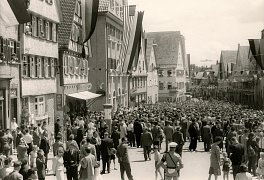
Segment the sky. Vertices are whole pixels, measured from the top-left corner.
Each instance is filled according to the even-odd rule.
[[[239,44],[243,46],[249,46],[248,39],[259,39],[261,36],[261,32],[264,28],[264,0],[129,0],[129,4],[133,5],[137,5],[137,10],[144,11],[143,26],[146,32],[167,31],[180,31],[185,38],[186,46],[186,52],[191,55],[191,64],[202,65],[206,65],[215,64],[220,58],[221,50],[237,50]],[[210,61],[203,61],[205,60],[212,60]]]

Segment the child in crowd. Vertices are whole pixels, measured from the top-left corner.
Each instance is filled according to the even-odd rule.
[[[111,152],[110,163],[112,159],[113,160],[114,166],[114,170],[117,170],[115,161],[116,157],[116,152],[117,152],[115,148],[111,148]]]
[[[35,170],[36,170],[36,165],[37,153],[38,149],[37,145],[33,145],[33,148],[31,152],[30,153],[30,167]]]
[[[226,179],[229,180],[229,174],[231,161],[230,160],[228,157],[226,152],[223,152],[223,168],[222,166],[223,174],[223,179],[226,180]]]
[[[260,152],[260,159],[258,161],[258,166],[256,171],[258,175],[259,179],[263,179],[264,177],[264,152]]]
[[[45,168],[46,170],[45,165],[45,159],[44,152],[41,148],[40,150],[38,150],[37,154],[36,163],[37,171],[38,179],[41,180],[45,180],[45,174],[46,176]]]
[[[154,153],[155,167],[155,179],[157,180],[158,176],[158,172],[160,175],[161,179],[163,179],[161,171],[161,168],[159,168],[161,167],[157,168],[157,163],[158,165],[161,160],[161,156],[159,150],[159,145],[154,145]]]
[[[96,165],[93,167],[95,168],[94,171],[94,179],[92,180],[102,180],[102,177],[100,173],[100,161],[97,161]]]

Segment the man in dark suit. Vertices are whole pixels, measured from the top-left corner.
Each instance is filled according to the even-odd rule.
[[[101,152],[103,165],[103,169],[101,173],[101,174],[105,174],[106,164],[107,166],[108,173],[110,173],[110,162],[111,148],[113,148],[113,140],[108,137],[109,136],[108,132],[105,132],[104,135],[104,139],[101,140],[101,148],[100,146]]]
[[[23,180],[23,177],[19,172],[21,168],[21,163],[20,161],[16,161],[15,163],[14,161],[14,171],[9,174],[9,175],[4,178],[4,180]]]
[[[211,134],[211,127],[207,124],[206,120],[204,123],[205,123],[202,130],[202,135],[204,143],[204,148],[205,152],[208,152],[211,148],[211,143],[212,139]]]
[[[133,180],[133,175],[132,177],[130,163],[128,155],[128,146],[126,142],[127,141],[126,138],[122,138],[121,143],[117,148],[117,152],[116,154],[118,158],[119,164],[120,162],[120,167],[121,179],[124,180],[124,173],[125,171],[129,180]]]
[[[143,148],[145,161],[147,161],[147,159],[151,160],[150,152],[151,150],[151,146],[153,142],[153,138],[151,133],[150,133],[148,129],[144,129],[143,132],[142,136],[141,137],[141,143]]]
[[[70,180],[78,180],[78,167],[80,159],[79,160],[80,155],[78,149],[77,151],[74,143],[70,143],[69,145],[69,149],[64,153],[64,158],[63,156],[64,161],[64,165],[66,169],[67,179]]]
[[[181,127],[179,126],[177,126],[174,133],[173,132],[172,138],[172,142],[176,142],[177,144],[175,151],[177,153],[181,156],[182,156],[182,152],[184,143],[185,143],[184,139],[183,134],[181,131]]]

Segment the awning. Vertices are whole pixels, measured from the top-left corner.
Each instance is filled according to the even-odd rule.
[[[96,98],[101,96],[101,94],[97,94],[87,91],[82,91],[84,92],[80,92],[66,95],[68,96],[79,99],[87,100]]]

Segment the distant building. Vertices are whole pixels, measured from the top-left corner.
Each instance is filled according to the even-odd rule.
[[[235,65],[236,64],[237,52],[236,50],[222,50],[221,52],[219,66],[219,79],[222,80],[222,79],[226,79],[231,75]]]
[[[147,33],[147,38],[151,38],[154,39],[154,43],[157,44],[155,49],[159,80],[159,101],[177,101],[185,99],[186,86],[187,78],[189,70],[188,65],[185,48],[185,39],[183,35],[178,31],[169,31],[167,32],[151,32]]]

